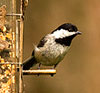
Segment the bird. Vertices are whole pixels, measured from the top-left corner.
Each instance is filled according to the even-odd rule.
[[[81,35],[81,33],[75,25],[71,23],[65,23],[61,25],[50,33],[44,36],[40,41],[38,45],[34,45],[34,49],[30,58],[27,59],[23,64],[23,70],[28,70],[32,67],[36,65],[37,63],[39,64],[38,68],[39,70],[41,65],[48,66],[53,66],[54,70],[58,64],[62,61],[70,48],[72,40],[74,40],[72,39],[78,35]]]

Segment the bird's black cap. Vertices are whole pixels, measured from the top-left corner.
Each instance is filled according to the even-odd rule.
[[[56,29],[52,32],[52,33],[56,31],[56,30],[65,29],[63,30],[68,30],[70,32],[74,32],[72,31],[77,32],[78,30],[78,28],[74,25],[70,23],[65,23],[61,25]]]

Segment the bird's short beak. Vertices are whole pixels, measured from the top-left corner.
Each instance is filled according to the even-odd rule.
[[[82,33],[79,31],[76,32],[77,35],[81,35]]]

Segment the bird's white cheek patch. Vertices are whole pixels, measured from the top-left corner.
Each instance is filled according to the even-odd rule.
[[[76,33],[74,32],[70,32],[66,30],[62,29],[55,31],[53,34],[54,37],[57,38],[62,38],[68,36],[74,35]]]
[[[66,36],[67,34],[67,36],[71,36],[77,33],[73,32],[67,32]]]

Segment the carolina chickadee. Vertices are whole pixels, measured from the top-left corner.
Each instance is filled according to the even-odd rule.
[[[33,66],[38,63],[39,63],[39,69],[41,64],[47,66],[54,66],[54,68],[56,67],[58,63],[62,60],[68,51],[70,47],[72,39],[76,36],[82,33],[80,32],[79,32],[76,26],[70,23],[67,23],[63,24],[56,29],[52,32],[49,34],[48,34],[42,38],[37,46],[34,46],[34,49],[31,57],[23,63],[23,69],[26,70],[30,69]]]

